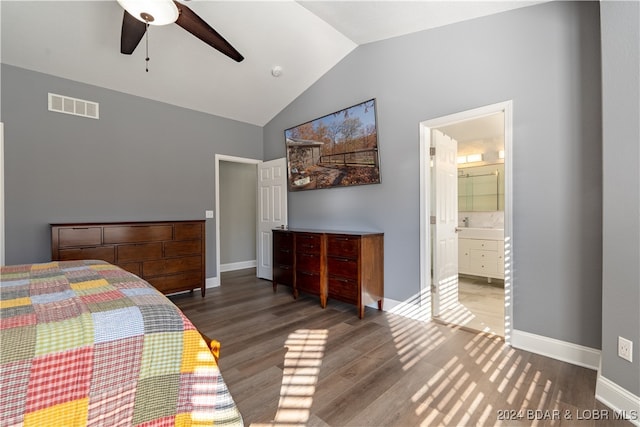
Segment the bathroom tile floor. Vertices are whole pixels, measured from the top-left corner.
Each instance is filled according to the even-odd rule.
[[[458,304],[443,313],[437,319],[443,322],[460,326],[465,328],[493,334],[504,337],[504,302],[505,298],[504,291],[504,281],[492,278],[492,283],[488,284],[486,278],[459,275]]]

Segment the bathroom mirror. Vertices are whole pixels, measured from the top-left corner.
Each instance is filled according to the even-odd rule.
[[[473,167],[458,168],[458,211],[465,212],[471,212],[504,211],[504,163],[497,163]]]

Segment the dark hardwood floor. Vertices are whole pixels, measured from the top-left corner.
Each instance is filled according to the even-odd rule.
[[[248,426],[470,426],[474,425],[543,426],[575,425],[587,427],[597,425],[632,425],[628,422],[614,421],[614,412],[594,399],[597,372],[505,346],[501,338],[479,334],[434,322],[421,322],[367,307],[364,319],[358,319],[355,307],[330,300],[326,309],[321,309],[318,298],[303,295],[294,301],[290,289],[281,285],[274,295],[270,282],[255,278],[255,269],[222,274],[221,287],[208,290],[204,299],[198,293],[177,295],[170,297],[203,333],[221,342],[220,370]]]

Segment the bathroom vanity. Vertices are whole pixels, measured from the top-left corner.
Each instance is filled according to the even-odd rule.
[[[492,278],[504,279],[504,258],[505,254],[504,243],[504,229],[482,228],[469,228],[463,227],[458,229],[458,248],[459,252],[458,267],[459,273],[483,277]]]

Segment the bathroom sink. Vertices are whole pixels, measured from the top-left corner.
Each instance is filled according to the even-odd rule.
[[[486,228],[464,227],[458,227],[458,237],[461,238],[475,239],[496,240],[504,240],[504,229],[494,228]]]

